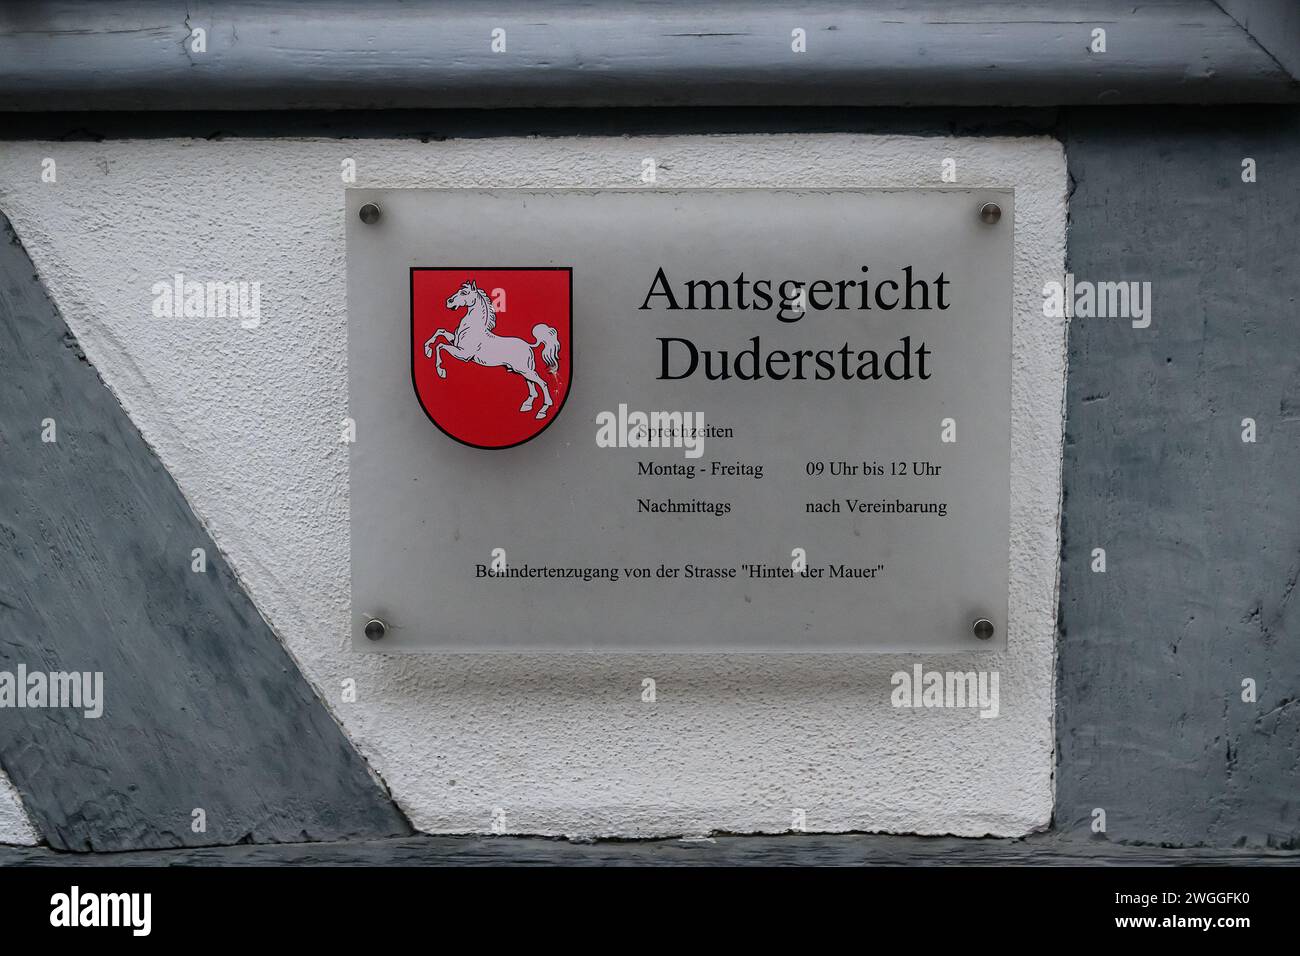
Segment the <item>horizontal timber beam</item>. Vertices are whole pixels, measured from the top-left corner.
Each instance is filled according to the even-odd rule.
[[[0,112],[123,110],[233,110],[672,106],[1028,106],[1154,103],[1290,102],[1300,100],[1294,69],[1300,38],[1276,29],[1257,39],[1249,24],[1291,23],[1291,17],[1235,16],[1214,0],[957,2],[950,0],[697,4],[665,0],[449,2],[238,2],[19,0],[0,6]],[[1256,0],[1256,11],[1293,2]],[[1096,49],[1095,30],[1105,30],[1105,52]]]

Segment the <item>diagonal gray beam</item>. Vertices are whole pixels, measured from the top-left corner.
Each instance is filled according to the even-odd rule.
[[[108,4],[86,0],[55,0],[0,7],[0,110],[215,110],[724,105],[990,106],[1295,101],[1300,95],[1292,74],[1214,0],[1036,0],[897,0],[703,4],[667,0],[431,2],[313,0],[309,2],[130,0]],[[1106,52],[1090,50],[1093,29],[1106,30]],[[791,49],[796,28],[806,34],[806,53]]]
[[[410,833],[408,826],[252,604],[171,478],[88,362],[43,288],[9,221],[0,213],[0,680],[19,671],[103,672],[103,715],[87,718],[85,709],[0,706],[0,759],[35,825],[54,849],[107,850],[371,837]],[[206,551],[206,572],[193,571],[194,548]],[[195,809],[202,809],[207,830],[195,832]]]

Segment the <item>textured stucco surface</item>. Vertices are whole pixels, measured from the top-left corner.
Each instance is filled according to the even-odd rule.
[[[38,837],[28,819],[17,794],[7,776],[0,772],[0,844],[32,845],[38,842]]]
[[[1066,181],[1061,145],[1047,138],[977,139],[804,135],[761,137],[445,141],[175,141],[6,144],[0,154],[0,201],[86,352],[177,480],[258,605],[417,827],[430,832],[487,831],[500,807],[509,832],[634,835],[786,830],[794,807],[805,809],[808,829],[1014,835],[1047,825],[1052,809],[1054,650],[1065,331],[1063,321],[1042,318],[1040,288],[1063,269]],[[339,425],[347,410],[341,160],[354,158],[360,186],[637,185],[643,156],[656,157],[661,185],[938,185],[943,158],[958,160],[959,184],[1016,188],[1011,611],[1008,651],[976,659],[1001,674],[1001,717],[984,721],[973,711],[905,711],[889,706],[889,675],[910,658],[698,657],[365,657],[348,649],[348,467]],[[231,319],[155,319],[149,286],[180,272],[196,279],[262,281],[262,324],[248,331]],[[930,657],[926,667],[976,667],[973,659]],[[58,183],[40,182],[41,158],[57,159]],[[640,702],[642,678],[657,680],[658,702]],[[340,689],[348,678],[357,681],[357,701],[343,703]]]

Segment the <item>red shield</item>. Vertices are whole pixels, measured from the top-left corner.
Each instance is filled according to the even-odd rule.
[[[491,449],[508,448],[535,438],[556,418],[568,396],[572,360],[571,269],[566,267],[514,268],[415,268],[411,269],[412,378],[417,397],[428,418],[448,436],[469,446]]]

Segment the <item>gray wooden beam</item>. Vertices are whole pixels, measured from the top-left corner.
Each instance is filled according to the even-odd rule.
[[[1214,0],[971,2],[944,0],[827,0],[781,5],[747,2],[713,6],[658,0],[495,2],[311,2],[136,0],[108,4],[79,0],[8,4],[0,9],[0,110],[225,110],[661,106],[902,105],[986,106],[1295,101],[1299,95],[1293,64],[1262,46]],[[794,29],[807,31],[807,53],[791,52]],[[1089,50],[1095,28],[1106,30],[1106,53]],[[206,51],[198,52],[190,39],[194,28],[205,30]],[[493,30],[504,30],[505,52],[492,51]]]
[[[1097,807],[1106,811],[1110,837],[1171,845],[1300,847],[1297,785],[1300,781],[1300,502],[1294,477],[1300,473],[1300,349],[1296,348],[1296,304],[1300,296],[1294,253],[1300,236],[1300,195],[1290,174],[1300,160],[1300,109],[1203,111],[1194,121],[1148,111],[1094,111],[1070,118],[1061,131],[1071,178],[1068,272],[1087,282],[1113,276],[1150,281],[1151,327],[1135,331],[1129,322],[1075,317],[1069,331],[1058,631],[1056,827],[1087,831]],[[1094,547],[1109,551],[1110,574],[1094,574]],[[1241,430],[1245,416],[1258,427],[1258,442],[1243,445]],[[1244,159],[1257,164],[1258,181],[1242,182]],[[1259,699],[1242,700],[1246,677]]]
[[[256,866],[261,865],[356,866],[607,866],[611,865],[732,866],[897,866],[901,865],[1054,866],[1104,865],[1149,866],[1299,865],[1300,851],[1125,846],[1097,837],[1067,837],[1043,832],[1022,839],[934,837],[874,834],[795,834],[771,836],[720,836],[712,839],[572,842],[564,840],[522,837],[430,836],[352,842],[220,847],[127,853],[66,854],[39,848],[0,847],[0,866]]]
[[[329,714],[252,603],[175,483],[86,358],[36,276],[35,268],[4,215],[0,212],[0,673],[88,672],[102,674],[101,714],[87,716],[86,707],[17,707],[11,698],[0,709],[0,763],[15,785],[33,822],[51,847],[64,850],[118,850],[290,840],[369,838],[410,833],[408,824]],[[206,551],[206,570],[194,573],[193,548]],[[194,809],[203,809],[204,829],[195,828]]]
[[[1293,0],[1218,0],[1218,5],[1246,30],[1253,40],[1285,70],[1293,76],[1300,76],[1300,4]]]

